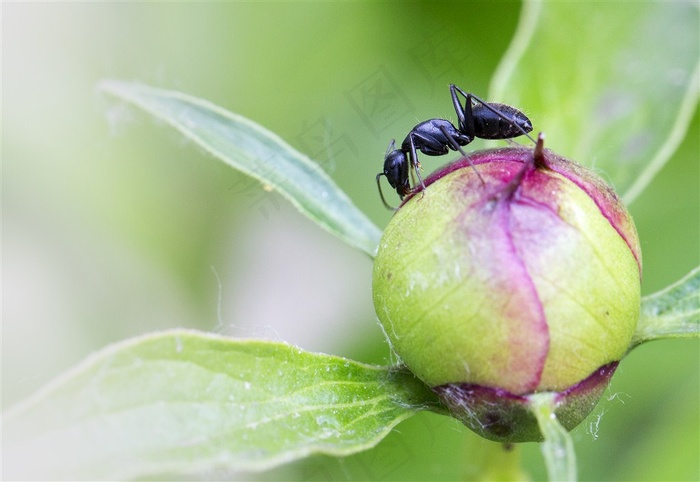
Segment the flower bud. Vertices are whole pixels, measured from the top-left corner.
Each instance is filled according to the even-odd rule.
[[[512,147],[476,152],[431,174],[425,181],[426,189],[409,196],[392,218],[383,235],[374,264],[373,293],[376,312],[395,352],[407,367],[438,394],[454,416],[488,439],[515,442],[542,439],[528,407],[528,396],[540,392],[557,392],[557,415],[566,429],[572,429],[593,409],[623,355],[627,352],[638,319],[640,303],[641,252],[633,221],[613,190],[594,173],[547,150]]]

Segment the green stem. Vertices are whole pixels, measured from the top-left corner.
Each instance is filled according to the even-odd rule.
[[[542,452],[544,456],[549,478],[552,481],[575,481],[577,477],[576,470],[576,460],[573,442],[568,432],[559,422],[555,414],[555,393],[543,393],[530,396],[530,407],[538,422],[539,427],[544,439],[542,446]]]
[[[471,481],[489,481],[494,482],[499,481],[518,482],[531,480],[521,465],[521,450],[518,444],[506,444],[489,441],[470,433],[466,449],[468,463],[465,467],[464,480]]]
[[[629,349],[630,350],[643,343],[648,341],[666,338],[697,338],[700,333],[700,267],[697,267],[680,280],[660,291],[642,298],[640,318]]]

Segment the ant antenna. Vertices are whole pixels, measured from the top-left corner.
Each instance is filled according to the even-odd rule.
[[[381,200],[386,208],[390,210],[396,211],[399,209],[394,207],[393,207],[387,203],[383,195],[383,194],[381,186],[380,177],[386,175],[382,172],[381,172],[376,175],[376,180]],[[393,142],[392,140],[392,144],[393,146]]]
[[[395,149],[395,139],[392,139],[388,146],[388,147],[385,153],[385,158],[388,157],[389,153]]]

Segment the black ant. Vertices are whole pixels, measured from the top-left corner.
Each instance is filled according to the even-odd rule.
[[[451,83],[450,90],[453,104],[458,117],[458,128],[447,120],[434,118],[420,123],[411,130],[402,143],[400,149],[395,149],[395,140],[391,141],[385,155],[383,171],[377,174],[376,179],[382,201],[388,209],[394,209],[385,201],[381,188],[380,177],[385,176],[391,187],[395,189],[402,200],[411,190],[409,179],[409,167],[413,167],[420,185],[425,188],[420,172],[420,164],[417,157],[417,149],[427,155],[434,156],[445,155],[451,150],[465,154],[461,147],[473,141],[475,137],[486,139],[508,139],[524,135],[536,143],[528,133],[532,131],[532,125],[529,119],[519,110],[506,104],[488,103],[476,96],[465,92]],[[464,107],[460,103],[457,92],[465,98]],[[473,105],[474,100],[479,104]],[[475,170],[481,180],[480,174]]]

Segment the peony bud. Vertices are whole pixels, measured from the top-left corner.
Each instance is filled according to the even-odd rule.
[[[623,355],[627,352],[638,319],[640,304],[641,251],[632,219],[611,188],[594,173],[539,146],[538,150],[516,147],[476,152],[431,174],[425,181],[426,190],[407,197],[384,232],[374,264],[373,291],[375,309],[396,354],[422,380],[434,390],[457,418],[488,439],[515,442],[541,439],[537,425],[528,408],[528,396],[540,392],[557,392],[557,415],[566,429],[572,429],[593,409]]]

